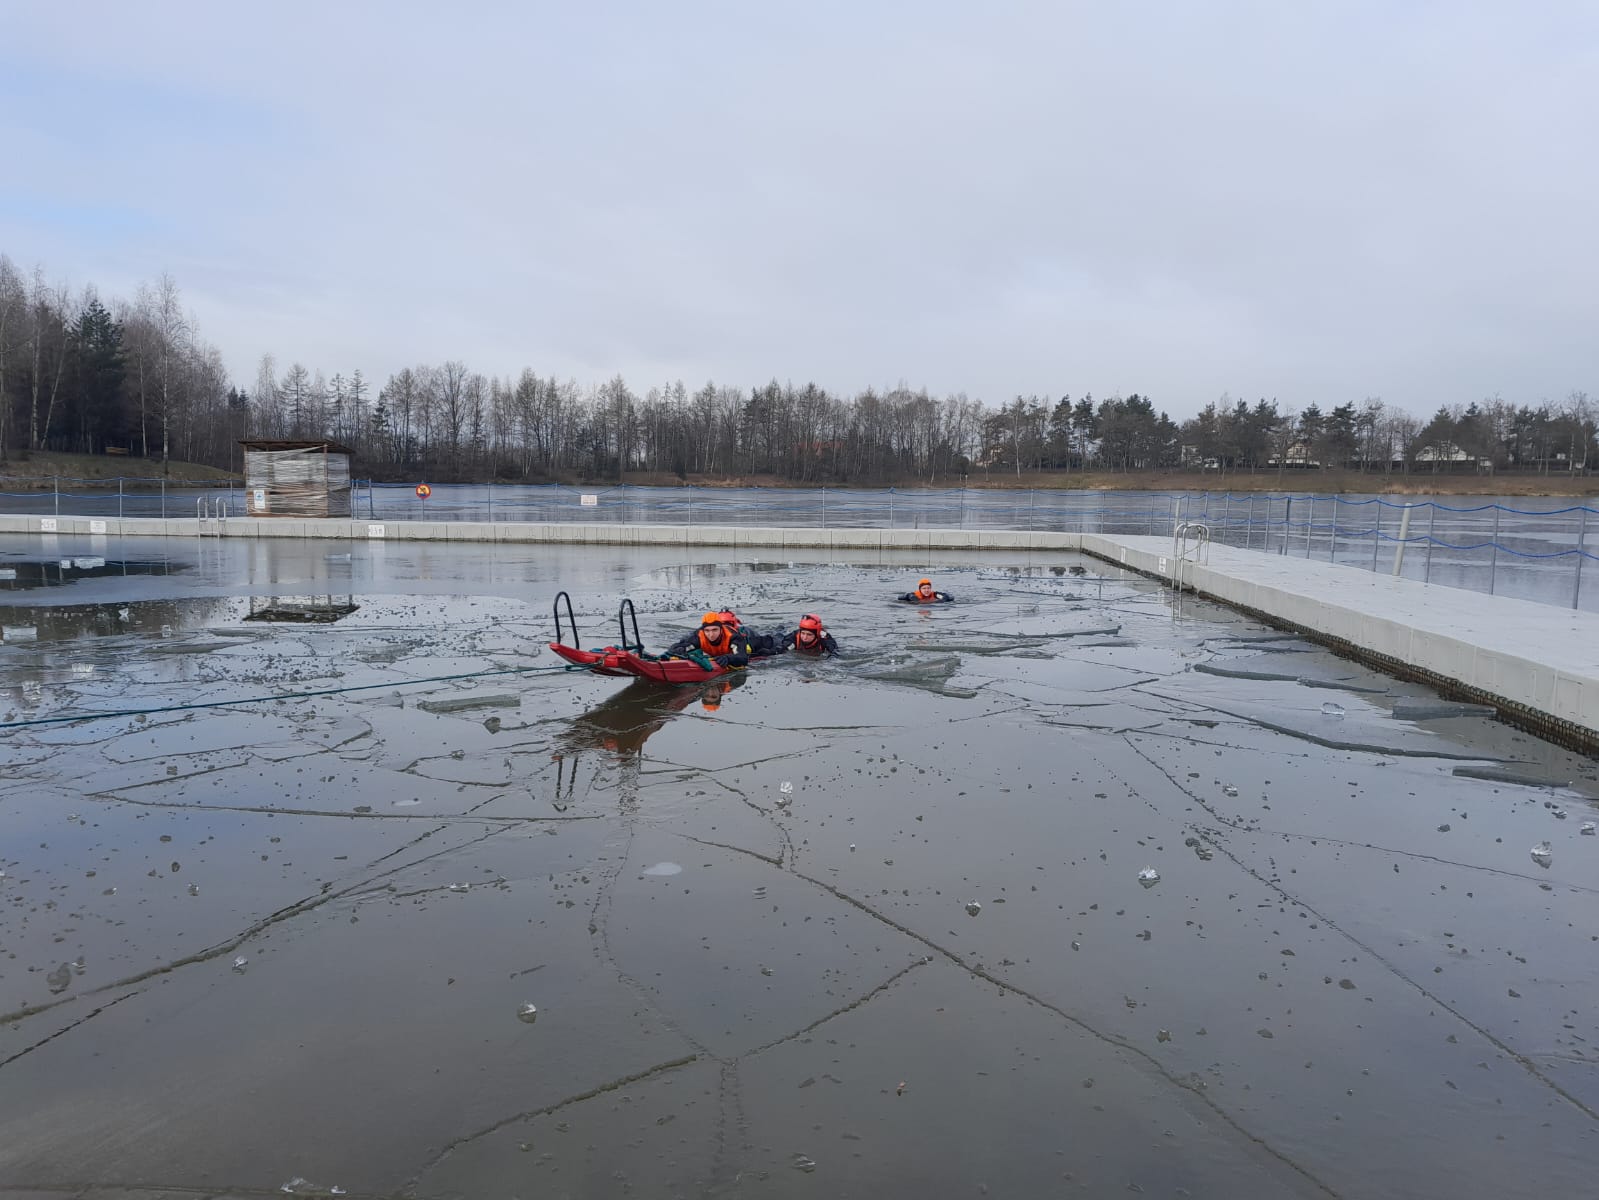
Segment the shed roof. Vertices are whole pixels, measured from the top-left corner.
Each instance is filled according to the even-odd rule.
[[[326,439],[298,440],[241,440],[238,445],[247,450],[268,451],[323,450],[327,452],[353,455],[353,450],[339,443]]]

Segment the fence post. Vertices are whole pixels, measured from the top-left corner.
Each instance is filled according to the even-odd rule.
[[[1034,489],[1029,488],[1029,495],[1030,500],[1029,507],[1029,532],[1032,532],[1034,528],[1034,517],[1035,495]]]
[[[1588,508],[1583,506],[1579,525],[1578,552],[1576,567],[1572,607],[1575,611],[1579,607],[1580,597],[1582,567],[1585,556],[1585,540]]]
[[[1292,497],[1285,497],[1284,535],[1279,552],[1280,556],[1285,556],[1290,536],[1290,525]],[[1268,498],[1268,520],[1269,516],[1270,497]]]
[[[487,483],[488,505],[488,515],[489,523],[492,525],[494,521],[494,506],[492,484],[492,480]]]
[[[893,486],[888,489],[889,496],[890,514],[890,518],[889,529],[895,528],[895,499]]]
[[[124,499],[124,478],[119,476],[119,488],[118,501],[119,499],[118,513],[119,521],[123,519]]]
[[[1437,507],[1436,501],[1429,501],[1430,511],[1427,538],[1427,547],[1424,566],[1424,584],[1430,583],[1430,569],[1434,540],[1433,533],[1436,521]]]
[[[1490,571],[1490,595],[1495,594],[1497,560],[1499,545],[1497,539],[1499,535],[1501,508],[1496,504],[1494,508],[1494,523],[1492,535],[1492,553]]]
[[[821,489],[822,494],[821,498],[822,512],[822,528],[827,529],[827,489],[825,485]]]
[[[1308,559],[1311,553],[1311,544],[1316,508],[1316,497],[1312,496],[1310,500],[1310,511],[1306,522],[1305,551],[1304,557]]]
[[[59,517],[60,509],[59,476],[53,476],[54,504],[54,512]]]
[[[1403,508],[1400,522],[1399,537],[1391,573],[1393,577],[1402,577],[1402,569],[1405,549],[1408,536],[1412,506],[1407,502]]]
[[[164,520],[166,517],[166,480],[164,476],[160,481],[161,497],[161,515]]]
[[[1224,509],[1221,524],[1225,540],[1230,513],[1231,497],[1230,490],[1225,494],[1224,505]]]
[[[1379,552],[1381,530],[1382,506],[1379,502],[1375,507],[1376,513],[1373,530],[1373,549],[1371,569],[1374,574],[1376,572]]]
[[[688,525],[693,526],[693,507],[694,489],[691,484],[688,488],[689,495],[688,498]]]

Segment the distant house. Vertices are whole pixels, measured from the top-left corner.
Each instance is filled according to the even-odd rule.
[[[1280,456],[1274,456],[1267,459],[1267,466],[1293,469],[1302,468],[1321,468],[1321,462],[1311,457],[1311,443],[1305,439],[1295,439]]]
[[[1416,466],[1429,466],[1437,470],[1463,469],[1469,467],[1473,469],[1492,469],[1492,459],[1475,457],[1452,442],[1441,442],[1426,445],[1419,448],[1409,462]],[[1401,468],[1406,464],[1403,454],[1395,454],[1392,465]]]
[[[349,517],[351,513],[350,462],[353,452],[341,444],[324,440],[241,440],[244,455],[246,502],[246,514],[253,517]]]

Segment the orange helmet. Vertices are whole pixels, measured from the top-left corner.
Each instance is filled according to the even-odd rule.
[[[823,625],[820,617],[814,614],[806,614],[801,619],[799,626],[802,629],[822,631]]]
[[[702,616],[701,625],[704,626],[724,624],[724,614],[717,612],[707,612]]]
[[[723,610],[718,615],[720,621],[731,630],[735,631],[740,628],[741,623],[738,617],[730,610]]]
[[[932,586],[932,581],[928,578],[923,578],[918,581],[918,587],[927,586]]]

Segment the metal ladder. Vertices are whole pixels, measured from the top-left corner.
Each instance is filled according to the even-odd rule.
[[[208,536],[223,537],[228,517],[228,501],[223,497],[209,498],[202,496],[197,498],[197,537]]]
[[[1189,586],[1192,587],[1192,566],[1196,564],[1207,565],[1211,540],[1211,529],[1206,523],[1186,521],[1179,524],[1174,528],[1171,578],[1173,591],[1181,591],[1184,563],[1189,565]]]

